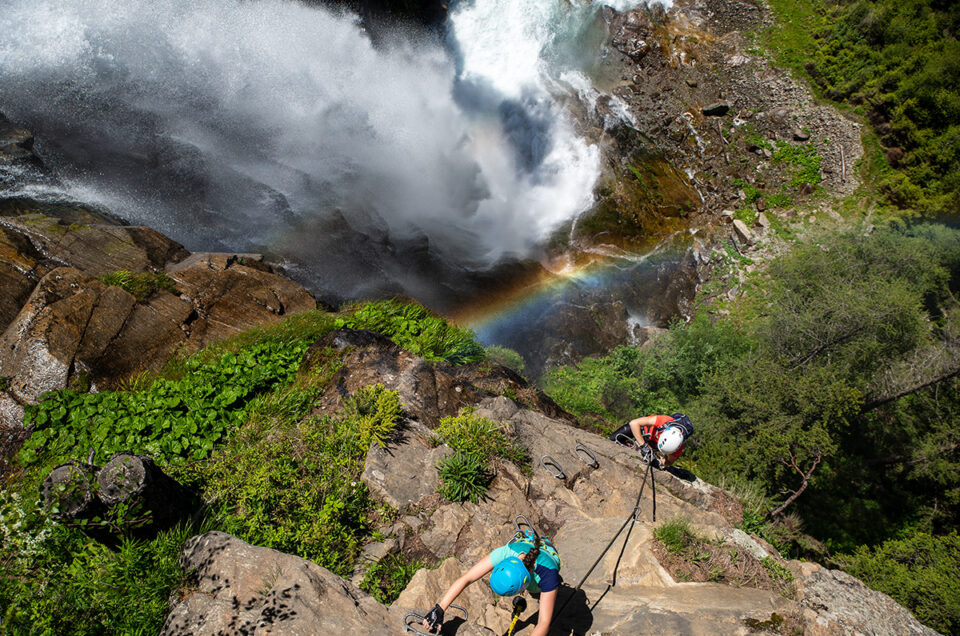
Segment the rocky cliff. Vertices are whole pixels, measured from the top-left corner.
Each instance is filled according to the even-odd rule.
[[[280,275],[257,254],[193,253],[151,228],[126,225],[105,212],[72,201],[54,202],[15,197],[0,199],[0,424],[5,458],[22,437],[21,423],[24,405],[36,404],[45,392],[71,387],[86,390],[108,387],[141,372],[159,369],[178,350],[192,351],[242,331],[281,320],[284,316],[318,307],[315,298],[301,286]],[[45,178],[29,132],[13,126],[0,116],[0,176],[13,180],[26,168]]]
[[[455,377],[443,364],[427,363],[374,335],[345,331],[330,334],[318,346],[348,349],[333,390],[316,408],[329,412],[356,386],[379,382],[400,394],[406,416],[400,430],[384,448],[371,446],[362,479],[377,498],[397,510],[396,521],[380,529],[382,539],[365,547],[366,565],[398,551],[435,567],[420,570],[392,606],[382,607],[357,588],[362,569],[351,583],[305,560],[254,546],[217,531],[195,538],[184,547],[180,563],[193,572],[194,582],[170,614],[163,634],[270,633],[315,634],[332,628],[381,634],[399,633],[407,611],[426,612],[462,572],[513,535],[515,516],[522,515],[553,540],[562,558],[564,580],[558,603],[573,599],[556,619],[554,633],[597,634],[635,634],[667,631],[688,634],[741,634],[763,632],[819,634],[932,634],[899,605],[845,574],[810,563],[784,560],[769,544],[738,529],[742,508],[734,497],[684,471],[655,471],[644,492],[622,558],[618,558],[626,533],[622,533],[578,592],[572,589],[631,515],[643,480],[643,466],[634,451],[574,426],[533,391],[520,403],[488,389],[504,379],[501,371],[468,365]],[[530,453],[529,465],[500,461],[486,497],[478,503],[446,503],[437,496],[437,464],[451,449],[431,444],[431,429],[439,417],[468,408],[497,423]],[[731,547],[742,561],[740,568],[759,571],[780,566],[792,582],[779,588],[764,583],[762,575],[734,584],[678,581],[654,535],[655,527],[680,517],[687,520],[714,545]],[[474,584],[457,601],[467,609],[468,621],[451,620],[445,633],[472,634],[505,633],[511,618],[510,598],[496,598],[485,584]],[[533,599],[518,625],[521,634],[536,623],[537,602]],[[546,456],[563,471],[559,477],[541,464]]]

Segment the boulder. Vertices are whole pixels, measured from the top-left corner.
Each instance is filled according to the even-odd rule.
[[[37,272],[38,261],[41,257],[26,238],[10,229],[0,226],[0,329],[4,329],[15,317],[35,286],[40,277]]]
[[[223,532],[210,532],[190,539],[184,546],[180,560],[182,567],[192,575],[192,584],[174,606],[161,629],[162,636],[199,636],[221,634],[284,634],[310,636],[318,634],[399,634],[403,613],[398,609],[392,611],[347,581],[310,561],[270,549],[251,545]]]
[[[106,380],[122,378],[141,371],[158,370],[187,341],[188,335],[186,328],[188,320],[193,316],[194,308],[192,304],[166,291],[161,290],[152,295],[146,303],[128,304],[129,312],[124,321],[110,320],[111,314],[101,314],[105,321],[97,324],[104,328],[91,333],[91,344],[83,349],[93,352],[101,351],[100,355],[90,360],[89,365],[95,378]],[[114,328],[120,329],[109,339],[102,336]],[[117,301],[115,307],[121,308],[120,294],[109,298]],[[104,341],[110,345],[102,350],[100,346]]]
[[[747,245],[752,245],[755,241],[754,233],[748,228],[744,222],[736,218],[733,222],[734,230],[737,237],[740,241]]]
[[[429,443],[432,433],[425,425],[410,421],[400,429],[398,434],[388,441],[385,448],[373,444],[368,452],[362,477],[372,495],[396,509],[403,509],[436,492],[440,484],[436,464],[453,452],[449,447],[442,445],[432,448]]]
[[[107,508],[115,510],[122,508],[126,519],[134,522],[139,532],[147,534],[169,527],[189,515],[198,503],[195,495],[161,470],[149,456],[124,452],[115,454],[100,471],[97,477],[97,495]]]
[[[76,223],[76,218],[67,220],[31,210],[29,213],[4,217],[4,224],[28,238],[35,249],[47,258],[69,265],[95,277],[121,270],[140,272],[164,267],[169,259],[186,256],[187,252],[179,244],[148,228],[130,228],[122,226],[104,224],[93,217],[84,219],[85,223]]]
[[[84,519],[91,519],[95,516],[103,514],[104,508],[97,496],[97,480],[98,466],[78,461],[72,461],[55,467],[44,480],[41,486],[41,499],[43,506],[55,521],[70,521]]]
[[[99,296],[105,289],[105,285],[72,268],[57,268],[41,280],[16,318],[0,337],[0,375],[10,378],[10,394],[23,404],[36,404],[43,393],[64,388],[67,384],[75,353],[79,347],[87,324]]]
[[[271,268],[262,262],[262,256],[221,253],[195,253],[185,260],[168,267],[167,272],[177,283],[181,294],[191,300],[198,317],[190,326],[190,343],[195,349],[257,326],[279,321],[285,316],[318,308],[316,299],[300,285],[273,272]]]
[[[727,114],[732,109],[732,103],[728,101],[718,101],[702,108],[701,111],[705,116],[722,116]]]
[[[7,431],[18,429],[22,424],[23,417],[25,413],[23,406],[19,403],[8,393],[4,391],[0,391],[0,435],[7,434]]]
[[[792,136],[795,141],[802,142],[807,142],[810,138],[810,133],[802,128],[795,128],[792,132]]]
[[[386,337],[368,330],[339,329],[326,335],[311,347],[305,355],[304,364],[308,369],[324,350],[330,348],[339,351],[347,350],[337,375],[324,395],[321,408],[331,410],[337,408],[343,397],[371,384],[382,384],[388,389],[398,391],[405,414],[429,428],[437,428],[440,417],[457,414],[460,408],[475,403],[481,395],[477,388],[459,379],[453,367],[444,363],[430,363],[398,347]]]
[[[935,636],[938,632],[923,625],[907,610],[885,594],[870,589],[859,580],[839,570],[833,570],[821,567],[797,578],[798,599],[803,612],[806,628],[804,633],[816,636],[839,636],[848,634],[886,636],[897,636],[912,635]]]

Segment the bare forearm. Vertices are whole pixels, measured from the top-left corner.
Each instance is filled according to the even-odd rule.
[[[455,581],[440,600],[439,604],[443,610],[447,610],[450,605],[463,591],[472,581],[468,579],[466,574]]]

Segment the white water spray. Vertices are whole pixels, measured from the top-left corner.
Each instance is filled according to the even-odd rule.
[[[455,56],[428,37],[404,37],[375,49],[356,20],[287,0],[7,0],[0,21],[0,111],[34,129],[73,197],[105,206],[130,221],[155,226],[195,249],[267,249],[284,255],[286,246],[296,244],[293,257],[307,271],[327,250],[349,260],[351,252],[329,240],[325,224],[335,217],[361,236],[374,236],[367,260],[390,259],[388,243],[425,239],[433,256],[457,267],[482,270],[508,255],[523,256],[589,204],[600,164],[597,150],[576,136],[566,114],[545,88],[550,69],[543,56],[573,13],[554,0],[477,0],[452,13]],[[315,271],[317,284],[350,294],[351,281],[331,282]],[[396,268],[376,264],[382,274],[397,279]],[[582,13],[597,8],[583,2],[572,5]]]

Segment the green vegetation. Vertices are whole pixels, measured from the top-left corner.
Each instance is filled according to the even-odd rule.
[[[688,325],[675,324],[669,333],[658,341],[659,346],[643,349],[632,347],[618,347],[608,356],[601,358],[587,358],[575,367],[561,367],[551,372],[545,380],[545,391],[565,409],[576,415],[599,415],[606,421],[606,431],[611,432],[625,420],[635,418],[637,413],[673,413],[677,406],[699,395],[703,379],[748,352],[752,342],[741,328],[731,322],[714,323],[702,312]]]
[[[450,501],[458,502],[468,500],[476,502],[484,495],[490,480],[489,464],[496,458],[503,458],[513,462],[524,471],[529,471],[529,452],[508,436],[500,425],[486,418],[478,416],[470,409],[457,416],[442,418],[433,440],[434,444],[445,443],[457,452],[438,463],[441,481],[440,494]]]
[[[483,361],[485,357],[484,349],[476,340],[472,332],[454,326],[438,316],[433,315],[421,305],[393,300],[387,300],[362,304],[356,307],[345,317],[337,319],[336,326],[357,329],[369,329],[388,336],[399,346],[427,360],[443,360],[456,364],[463,364]]]
[[[373,596],[379,602],[385,604],[391,604],[402,592],[418,570],[427,566],[422,560],[406,561],[403,555],[390,554],[379,561],[372,563],[367,569],[359,587]]]
[[[144,302],[157,291],[164,290],[171,292],[176,292],[176,282],[163,272],[133,272],[126,270],[119,270],[102,276],[97,279],[108,285],[120,287],[134,296],[137,302]]]
[[[504,347],[495,345],[486,347],[485,351],[487,360],[507,367],[511,369],[522,376],[525,368],[525,362],[522,356],[517,352],[511,349]]]
[[[794,144],[782,141],[777,141],[777,148],[773,155],[773,161],[792,167],[792,175],[787,187],[796,188],[806,185],[815,186],[823,180],[820,173],[822,159],[814,145],[810,144]]]
[[[863,546],[850,555],[841,558],[844,569],[875,589],[885,592],[905,605],[925,624],[945,634],[960,633],[960,583],[956,575],[960,568],[960,536],[954,531],[947,535],[934,536],[920,531],[906,538],[888,541],[873,549]]]
[[[685,517],[677,517],[654,528],[654,538],[663,551],[658,554],[662,563],[676,579],[687,581],[707,581],[738,586],[747,586],[775,590],[787,596],[792,594],[791,584],[794,578],[789,570],[774,559],[767,557],[759,561],[735,545],[723,539],[711,540],[697,533]]]
[[[453,502],[462,502],[468,500],[477,503],[486,494],[490,476],[482,459],[478,456],[460,451],[454,453],[437,463],[441,484],[438,491],[446,500]]]
[[[672,326],[670,332],[643,350],[623,346],[605,356],[553,371],[545,381],[546,392],[565,408],[587,419],[601,418],[607,431],[637,414],[687,412],[697,426],[696,442],[679,462],[713,484],[735,478],[746,498],[742,528],[759,534],[787,553],[823,560],[924,532],[939,538],[956,527],[960,510],[960,450],[955,422],[960,420],[960,352],[957,348],[960,275],[960,231],[941,226],[896,224],[867,233],[859,231],[810,235],[786,255],[769,262],[764,279],[745,287],[745,297],[727,306],[731,316],[712,321],[709,306],[700,305],[696,320]],[[916,611],[915,600],[891,587],[890,595]]]
[[[366,517],[372,506],[360,477],[370,443],[382,443],[398,422],[401,413],[398,395],[378,384],[357,391],[335,418],[310,416],[310,409],[321,384],[306,379],[285,390],[261,399],[252,407],[249,421],[208,463],[196,465],[191,479],[203,485],[205,499],[214,501],[219,528],[249,542],[305,557],[339,574],[349,574],[370,527]]]
[[[95,460],[102,462],[115,452],[136,448],[166,463],[185,456],[197,460],[208,457],[216,443],[232,428],[243,420],[248,400],[276,385],[291,382],[309,343],[302,342],[291,346],[281,343],[263,343],[243,350],[238,354],[226,353],[212,362],[204,363],[196,356],[184,364],[187,374],[180,380],[157,379],[146,389],[133,392],[108,391],[85,395],[69,389],[49,396],[37,406],[28,407],[24,420],[24,426],[33,425],[36,429],[19,454],[21,462],[28,465],[38,462],[59,463],[74,456],[77,448],[95,448]]]
[[[242,539],[308,558],[338,573],[347,575],[376,524],[395,513],[372,502],[360,477],[369,445],[385,443],[402,414],[397,394],[377,385],[362,388],[344,399],[341,409],[329,416],[314,413],[315,404],[340,367],[342,351],[314,350],[310,364],[300,368],[304,352],[319,338],[339,326],[335,316],[317,310],[293,316],[276,325],[250,331],[190,356],[171,361],[159,375],[133,377],[123,384],[127,390],[87,394],[66,390],[48,394],[38,406],[28,408],[27,421],[36,430],[18,456],[19,470],[0,494],[0,611],[3,627],[15,633],[99,634],[154,633],[160,628],[170,597],[187,582],[177,560],[183,541],[190,535],[215,529],[233,533]],[[207,505],[202,526],[167,530],[149,542],[123,538],[116,553],[83,534],[79,528],[52,522],[38,504],[38,485],[56,464],[85,455],[92,448],[99,463],[121,449],[151,454],[163,470],[200,492]],[[482,356],[482,346],[423,309],[406,308],[392,324],[403,329],[402,341],[415,350],[433,352],[436,358],[464,361],[464,350]],[[368,584],[387,600],[419,564],[386,562],[369,575]],[[391,311],[376,303],[373,311],[357,305],[353,316],[380,316]]]
[[[38,506],[18,493],[5,490],[0,493],[0,614],[5,634],[127,634],[159,629],[167,612],[169,592],[186,583],[186,575],[177,563],[185,539],[207,528],[179,527],[162,533],[151,542],[124,540],[116,551],[88,539],[78,531],[52,522]]]
[[[504,431],[502,426],[486,418],[478,416],[471,410],[467,410],[456,417],[443,417],[436,431],[435,443],[444,442],[455,450],[478,457],[484,464],[499,456],[522,467],[529,463],[529,455],[527,450],[513,441]]]
[[[656,527],[654,531],[654,538],[662,543],[670,554],[683,554],[696,544],[699,539],[691,527],[688,519],[684,517],[675,517],[675,518]]]
[[[960,207],[960,68],[960,4],[931,0],[906,3],[889,0],[824,1],[808,0],[770,0],[779,24],[764,35],[778,62],[808,77],[822,96],[848,106],[867,118],[887,153],[871,159],[871,171],[885,200],[898,208],[917,211],[924,214],[955,214]]]

